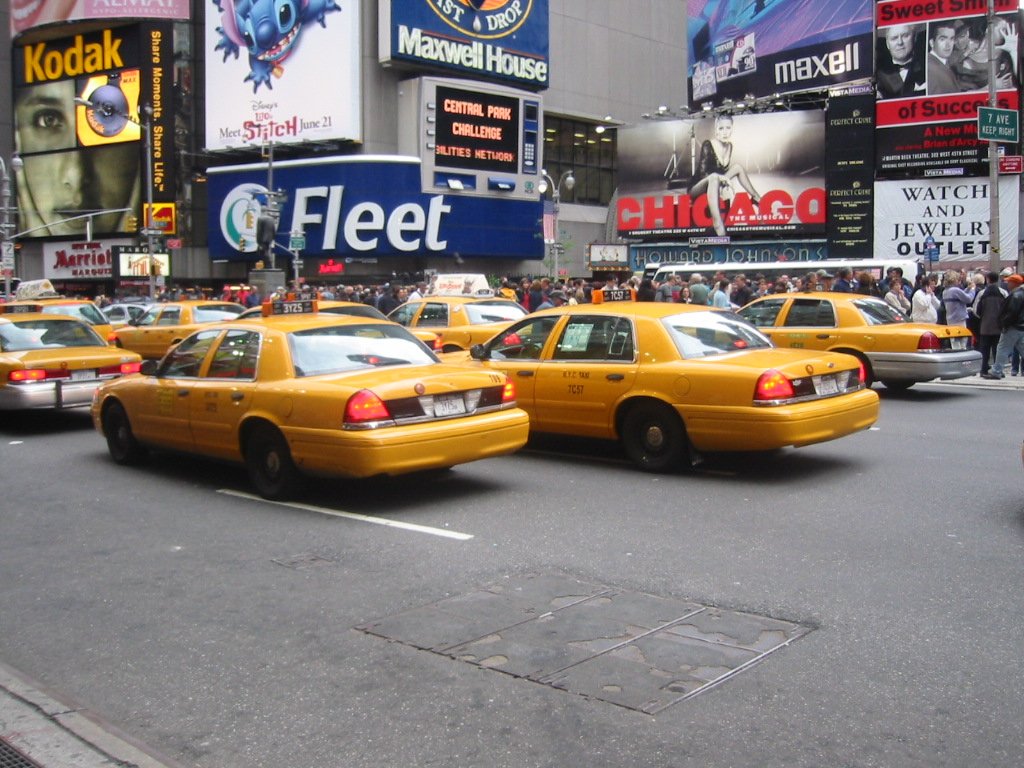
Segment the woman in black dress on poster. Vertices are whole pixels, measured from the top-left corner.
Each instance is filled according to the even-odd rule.
[[[746,170],[732,159],[733,149],[731,138],[733,126],[733,119],[731,115],[720,115],[715,118],[715,137],[702,143],[697,170],[698,181],[687,191],[692,201],[702,194],[706,194],[710,216],[717,235],[726,235],[721,206],[723,200],[729,203],[733,195],[732,179],[737,179],[741,187],[748,193],[755,208],[759,205],[761,198],[754,188]]]

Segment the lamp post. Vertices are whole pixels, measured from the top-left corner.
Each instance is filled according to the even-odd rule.
[[[2,217],[0,224],[0,245],[2,245],[2,266],[4,277],[4,294],[6,300],[10,301],[11,277],[14,266],[14,244],[13,237],[9,239],[9,235],[16,225],[11,221],[11,214],[17,210],[11,206],[12,189],[10,177],[7,166],[2,157],[0,157],[0,213]],[[18,155],[14,155],[11,161],[11,168],[16,171],[21,165],[21,160]]]
[[[151,299],[156,299],[156,290],[154,268],[155,235],[161,234],[162,230],[155,228],[153,216],[154,209],[153,188],[152,107],[149,103],[140,106],[141,120],[119,110],[117,105],[107,102],[95,102],[87,98],[75,97],[74,102],[97,112],[106,119],[116,115],[140,126],[144,136],[146,160],[146,172],[145,176],[146,190],[146,211],[142,221],[144,225],[140,232],[146,239],[148,274],[148,291]]]
[[[546,170],[542,168],[541,173],[542,178],[538,185],[538,190],[543,197],[550,187],[552,195],[552,214],[553,232],[550,241],[553,258],[554,276],[556,283],[559,278],[559,260],[558,223],[560,203],[561,188],[564,184],[566,190],[571,191],[575,184],[574,172],[570,169],[562,173],[556,184]]]

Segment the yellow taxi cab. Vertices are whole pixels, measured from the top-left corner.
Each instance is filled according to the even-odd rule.
[[[63,296],[55,290],[49,279],[21,281],[15,292],[13,300],[2,305],[8,307],[20,306],[28,307],[27,311],[49,313],[70,316],[90,325],[106,343],[111,343],[113,338],[113,329],[111,324],[94,302],[84,299],[76,299]]]
[[[32,311],[30,306],[5,304],[0,306],[0,410],[59,409],[89,406],[96,389],[104,382],[139,370],[141,359],[137,354],[116,349],[105,342],[91,326],[68,316]]]
[[[763,331],[779,347],[785,348],[842,352],[858,357],[865,366],[867,384],[879,381],[889,389],[906,389],[918,382],[955,379],[980,374],[981,354],[973,348],[973,336],[967,328],[927,323],[908,322],[902,314],[882,299],[854,293],[832,292],[770,294],[755,300],[738,310],[739,314]]]
[[[339,300],[332,300],[316,299],[318,311],[327,314],[337,314],[371,318],[382,320],[389,319],[375,307],[364,303]],[[417,328],[412,328],[411,333],[436,352],[442,351],[440,337],[437,333]],[[246,319],[263,316],[263,307],[250,307],[239,315],[237,319]]]
[[[409,301],[396,308],[388,315],[389,319],[413,330],[426,330],[437,333],[440,337],[441,351],[447,353],[467,350],[475,344],[488,340],[511,322],[527,315],[526,310],[516,302],[498,297],[429,295],[423,298]]]
[[[204,324],[236,318],[245,308],[241,304],[216,300],[183,300],[150,305],[142,316],[126,325],[113,330],[114,345],[137,352],[147,359],[159,359],[173,346]]]
[[[302,475],[357,478],[443,468],[516,451],[528,440],[528,415],[517,407],[514,386],[504,374],[443,362],[406,330],[389,321],[314,312],[311,302],[277,302],[267,305],[267,318],[212,323],[189,335],[159,362],[145,360],[141,374],[100,388],[91,407],[95,426],[105,436],[112,459],[121,464],[141,462],[149,448],[176,450],[246,465],[253,487],[266,498],[282,498],[294,493]]]
[[[661,472],[700,461],[702,452],[757,451],[819,443],[866,429],[876,421],[879,409],[878,394],[864,386],[863,366],[852,356],[831,353],[775,349],[760,331],[730,313],[699,306],[651,302],[609,301],[542,310],[525,317],[470,353],[485,369],[505,372],[516,384],[520,406],[529,413],[532,431],[619,440],[629,458],[641,469]]]

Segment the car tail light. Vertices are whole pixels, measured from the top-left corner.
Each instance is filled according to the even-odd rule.
[[[433,344],[433,351],[438,352],[443,352],[443,344],[442,337],[439,333],[435,338]]]
[[[102,367],[98,371],[99,375],[125,375],[139,372],[141,367],[141,362],[130,362],[112,366]]]
[[[70,377],[70,373],[65,370],[25,369],[9,371],[8,380],[12,383],[19,383],[43,381],[49,379],[66,378]]]
[[[344,421],[348,423],[360,423],[391,420],[392,416],[384,402],[372,391],[363,389],[359,391],[350,398],[346,405]]]
[[[861,384],[867,384],[867,372],[865,363],[862,361],[858,361],[858,382]]]
[[[758,380],[755,391],[755,401],[767,401],[784,400],[794,397],[794,390],[791,382],[783,374],[776,370],[769,370],[762,374]]]
[[[502,394],[502,403],[514,403],[516,399],[516,391],[514,382],[510,379],[506,378],[506,381],[503,387]]]
[[[116,333],[112,330],[107,336],[107,340],[108,344],[113,345],[117,340]]]
[[[941,348],[941,343],[938,337],[933,332],[925,332],[919,339],[917,347],[919,351],[939,351]]]

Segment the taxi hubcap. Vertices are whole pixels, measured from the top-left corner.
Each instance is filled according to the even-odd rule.
[[[269,452],[266,457],[265,462],[265,468],[269,476],[276,476],[280,471],[281,464],[279,455],[275,452]]]
[[[662,429],[657,425],[651,425],[647,427],[645,434],[645,442],[650,449],[657,450],[663,447],[665,440],[665,435]]]

